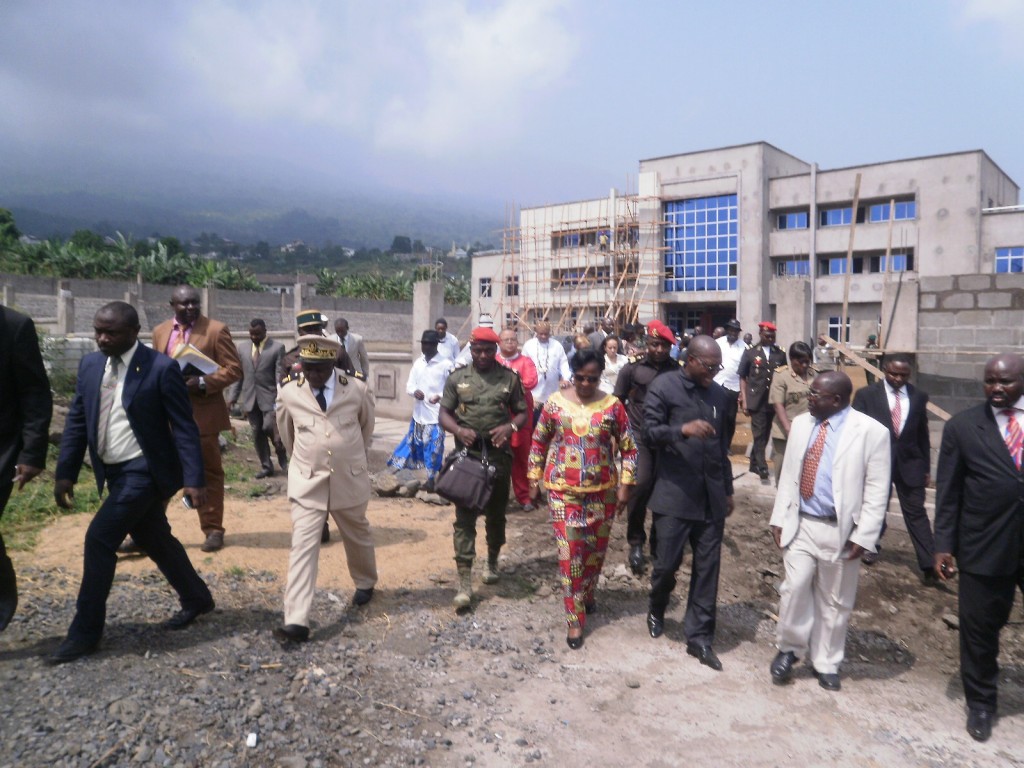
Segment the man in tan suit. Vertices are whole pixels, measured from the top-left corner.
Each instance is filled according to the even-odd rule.
[[[175,317],[157,326],[153,332],[153,348],[172,357],[181,346],[190,344],[217,363],[219,368],[210,375],[186,375],[185,380],[200,437],[207,492],[207,503],[197,509],[201,526],[206,538],[201,550],[207,553],[221,549],[224,543],[224,475],[218,439],[220,431],[230,429],[229,411],[222,391],[241,378],[241,367],[237,351],[229,330],[225,324],[202,315],[200,292],[191,286],[178,286],[172,293],[170,303]]]
[[[788,683],[797,657],[807,655],[821,687],[835,692],[840,689],[839,667],[843,659],[848,626],[855,602],[862,553],[875,551],[886,512],[890,486],[890,432],[874,419],[851,408],[852,383],[845,373],[830,371],[819,374],[812,382],[808,398],[809,412],[793,418],[770,524],[774,540],[783,551],[785,578],[781,588],[777,640],[778,652],[769,668],[774,683]]]
[[[299,338],[301,372],[289,375],[282,384],[277,401],[277,421],[280,435],[291,457],[288,474],[288,498],[292,505],[292,541],[284,607],[284,625],[274,630],[275,639],[286,645],[309,639],[309,613],[316,581],[322,528],[329,513],[337,523],[345,547],[349,573],[356,587],[353,604],[361,607],[372,599],[377,577],[374,545],[366,513],[370,492],[367,452],[374,429],[374,398],[363,380],[334,368],[340,345],[337,341],[316,334]]]

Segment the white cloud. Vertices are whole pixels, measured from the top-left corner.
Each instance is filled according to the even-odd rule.
[[[999,47],[1004,57],[1024,62],[1024,48],[1020,45],[1024,37],[1024,0],[966,0],[960,8],[959,21],[967,25],[991,25],[998,40]]]

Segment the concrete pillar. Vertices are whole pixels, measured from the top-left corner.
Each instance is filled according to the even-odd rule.
[[[920,284],[918,280],[899,274],[893,274],[883,285],[881,315],[882,332],[878,343],[884,350],[915,352],[918,345],[918,323]]]
[[[279,295],[280,302],[279,309],[279,316],[280,328],[283,330],[289,330],[294,328],[294,315],[292,311],[291,295],[283,291]]]
[[[803,278],[776,279],[776,306],[777,344],[785,351],[795,341],[808,341],[814,335],[809,324],[809,315],[806,309],[811,293],[810,280]],[[756,324],[749,328],[744,324],[744,331],[749,330],[757,339],[757,328]]]
[[[434,322],[438,317],[443,316],[444,302],[444,284],[439,282],[425,281],[419,281],[414,284],[412,324],[412,352],[414,360],[420,349],[420,339],[423,331],[434,328]]]
[[[60,336],[65,336],[74,333],[75,321],[74,298],[70,290],[62,287],[58,287],[57,304],[57,323],[55,335]],[[68,281],[60,281],[59,285],[68,285]]]
[[[217,289],[213,286],[206,286],[200,289],[202,306],[202,313],[208,317],[216,318],[219,308],[217,304]]]
[[[2,304],[7,307],[13,307],[16,300],[16,291],[13,285],[5,284],[2,288]]]

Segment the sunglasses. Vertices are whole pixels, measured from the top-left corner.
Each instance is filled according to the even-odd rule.
[[[591,376],[578,374],[573,376],[573,380],[583,383],[596,383],[600,381],[600,376]]]
[[[723,366],[720,364],[716,364],[712,365],[699,358],[695,356],[691,356],[691,358],[705,368],[708,373],[713,374],[717,373],[722,370],[723,370]]]

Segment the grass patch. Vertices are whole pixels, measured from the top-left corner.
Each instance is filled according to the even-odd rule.
[[[39,531],[61,517],[72,514],[93,512],[99,507],[99,497],[91,470],[84,466],[78,482],[75,486],[74,510],[67,511],[58,507],[53,497],[54,473],[58,452],[56,446],[50,445],[48,449],[47,468],[20,491],[14,490],[0,519],[0,529],[7,547],[13,550],[26,551],[34,549]]]

